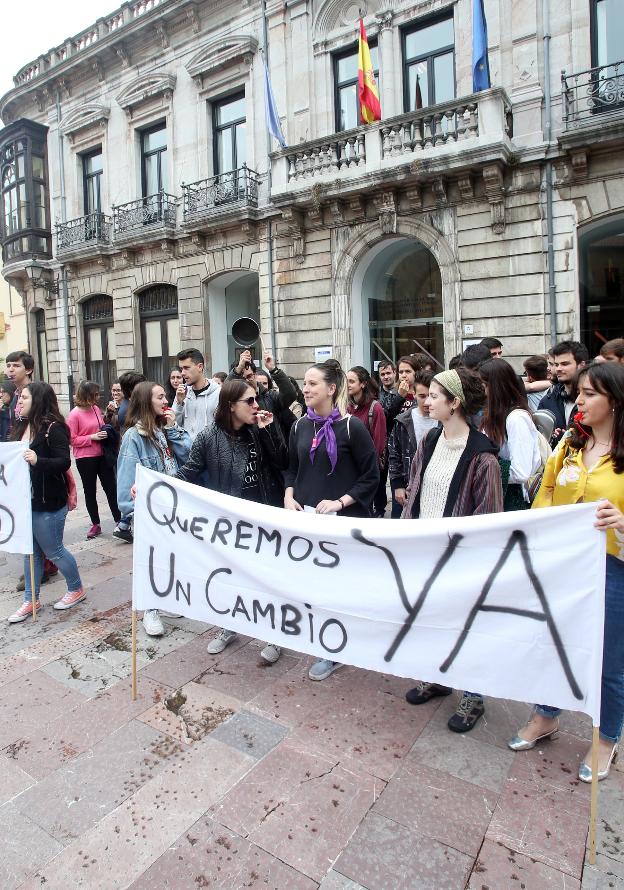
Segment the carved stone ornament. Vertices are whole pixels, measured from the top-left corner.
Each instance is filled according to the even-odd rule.
[[[96,73],[97,79],[99,83],[103,83],[105,80],[105,72],[101,61],[98,57],[91,63],[92,70]]]
[[[405,197],[411,208],[417,209],[421,209],[422,205],[422,190],[420,185],[414,185],[405,189],[404,193]]]
[[[211,40],[200,49],[186,65],[186,69],[190,75],[199,85],[203,85],[205,76],[217,71],[243,62],[248,67],[251,63],[258,47],[257,39],[249,35],[229,35]]]
[[[490,205],[491,213],[491,221],[492,229],[495,234],[503,234],[505,226],[504,183],[503,165],[499,163],[487,165],[483,168],[483,179],[487,198]]]
[[[376,198],[376,203],[380,228],[383,234],[396,234],[397,228],[397,213],[395,196],[393,192],[385,192]]]
[[[195,4],[191,4],[187,9],[186,13],[187,19],[191,25],[194,34],[198,34],[200,31],[201,25],[197,7]]]
[[[583,147],[582,149],[576,149],[570,152],[570,160],[572,176],[574,178],[583,178],[587,176],[588,172],[588,151]]]
[[[393,10],[387,9],[376,13],[375,17],[379,24],[379,31],[382,32],[391,29],[394,16]]]
[[[156,34],[160,41],[163,49],[167,49],[170,47],[170,43],[169,36],[167,31],[166,24],[162,21],[157,21],[154,25],[154,29]]]
[[[129,84],[117,97],[117,102],[131,118],[134,108],[149,100],[159,96],[163,96],[170,101],[176,82],[176,76],[160,71],[142,75]]]
[[[115,51],[117,55],[121,61],[123,68],[129,68],[131,63],[129,52],[124,44],[120,42],[115,47]]]
[[[303,264],[305,257],[305,229],[301,212],[292,208],[284,208],[282,211],[282,219],[286,224],[283,228],[284,233],[291,239],[290,250],[291,257],[299,264]]]
[[[344,205],[341,200],[335,200],[329,203],[329,208],[332,219],[336,225],[343,225],[345,222]]]
[[[458,177],[457,183],[462,201],[466,202],[474,199],[474,192],[472,179],[470,174],[466,173]]]
[[[348,206],[352,213],[359,217],[364,215],[366,206],[364,196],[360,194],[349,197]]]
[[[73,142],[75,135],[80,131],[98,124],[104,126],[110,117],[110,108],[98,102],[89,102],[81,105],[71,110],[62,120],[60,126],[61,133],[69,138],[70,142]]]
[[[440,177],[434,179],[432,183],[432,188],[435,199],[438,206],[445,206],[447,203],[447,191],[445,179]]]

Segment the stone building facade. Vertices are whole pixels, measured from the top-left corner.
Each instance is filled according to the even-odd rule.
[[[616,0],[485,0],[492,89],[472,93],[472,0],[201,0],[134,0],[21,69],[10,92],[0,99],[1,130],[3,275],[24,296],[32,345],[45,328],[47,376],[67,402],[72,384],[86,375],[108,384],[115,375],[132,367],[162,379],[181,344],[201,348],[212,371],[224,370],[236,353],[230,325],[239,316],[255,316],[283,366],[298,377],[325,346],[348,367],[425,349],[444,365],[468,341],[498,335],[513,363],[549,347],[552,338],[583,337],[593,351],[624,328],[624,65],[619,65],[624,29]],[[362,9],[379,81],[383,119],[374,125],[358,126],[355,83],[358,8]],[[269,144],[265,125],[263,52],[265,20],[272,86],[289,148]]]

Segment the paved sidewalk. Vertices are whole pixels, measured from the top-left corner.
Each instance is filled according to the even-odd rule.
[[[42,587],[44,609],[38,621],[0,627],[0,887],[56,890],[126,888],[157,890],[161,888],[276,888],[280,890],[573,890],[624,890],[624,773],[616,769],[601,787],[597,867],[584,865],[589,813],[589,789],[577,780],[576,771],[591,731],[586,717],[566,714],[557,740],[516,756],[504,744],[528,715],[527,705],[488,699],[486,716],[469,736],[452,735],[444,726],[456,703],[456,695],[415,709],[405,703],[406,680],[348,668],[317,684],[306,679],[311,659],[289,651],[271,668],[259,659],[260,643],[240,636],[220,657],[207,655],[206,644],[216,631],[194,621],[167,619],[166,637],[150,640],[139,625],[139,700],[130,702],[130,627],[131,547],[111,538],[112,522],[104,523],[105,534],[91,543],[84,540],[88,523],[83,509],[70,516],[66,538],[78,560],[89,593],[86,603],[64,614],[49,607],[65,590],[61,580]],[[5,619],[21,601],[14,590],[21,559],[0,554],[0,618]]]

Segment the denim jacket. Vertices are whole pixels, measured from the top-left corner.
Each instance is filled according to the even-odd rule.
[[[138,423],[126,431],[123,437],[117,463],[117,499],[119,508],[124,519],[134,513],[134,502],[129,491],[135,481],[136,465],[140,464],[157,472],[165,472],[163,457],[159,450]],[[179,468],[187,461],[191,446],[190,434],[177,426],[171,428],[162,427],[170,445]]]

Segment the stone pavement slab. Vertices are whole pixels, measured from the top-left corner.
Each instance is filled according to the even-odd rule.
[[[479,853],[467,890],[500,890],[511,888],[518,890],[580,890],[580,882],[566,873],[562,872],[528,856],[520,854],[500,843],[486,840]]]
[[[361,885],[354,882],[335,871],[331,870],[323,879],[319,885],[319,890],[365,890]]]
[[[131,890],[158,890],[200,887],[232,890],[278,888],[282,890],[316,890],[317,884],[270,854],[210,819],[204,817],[193,825],[131,886]]]
[[[386,784],[364,772],[354,772],[343,767],[335,758],[310,751],[294,740],[286,740],[275,748],[210,811],[213,817],[219,822],[318,882],[323,877]]]
[[[134,881],[186,831],[192,826],[211,804],[220,798],[236,779],[244,775],[254,760],[209,738],[189,749],[117,808],[66,848],[24,885],[24,889],[45,886],[46,890],[88,889],[127,887]]]
[[[0,749],[4,749],[30,732],[41,729],[61,711],[68,714],[84,700],[84,696],[78,692],[67,688],[41,671],[36,671],[29,675],[16,680],[4,687],[0,696]]]
[[[36,779],[42,779],[80,754],[89,749],[159,701],[173,690],[146,679],[139,687],[137,701],[131,702],[131,680],[123,681],[90,699],[80,703],[72,712],[70,720],[62,711],[44,727],[38,728],[22,737],[12,748],[11,760]]]
[[[23,880],[41,865],[61,851],[62,846],[25,815],[21,814],[11,803],[0,808],[0,837],[2,845],[2,854],[0,858],[0,887],[4,890],[13,890],[21,885]]]
[[[277,723],[255,714],[243,710],[236,714],[216,728],[212,734],[214,738],[257,759],[261,759],[278,744],[284,739],[288,732],[287,728]]]
[[[411,830],[373,811],[366,816],[334,866],[335,870],[366,888],[381,890],[457,890],[465,887],[473,862],[471,857]]]
[[[299,667],[304,657],[294,657],[284,653],[274,665],[269,665],[260,658],[261,646],[256,645],[246,637],[239,636],[224,652],[216,656],[211,656],[206,653],[208,661],[202,673],[197,677],[197,681],[214,689],[220,690],[234,696],[246,704],[262,691],[270,688],[277,679]],[[214,634],[206,638],[207,645]]]
[[[11,757],[2,755],[0,758],[0,806],[10,801],[15,797],[20,794],[36,782],[34,778],[18,766]]]
[[[15,808],[38,824],[62,844],[66,845],[97,824],[108,813],[165,767],[181,750],[172,752],[166,760],[153,752],[159,750],[164,737],[138,721],[131,721],[95,746],[20,795],[14,802]]]
[[[433,839],[473,857],[478,853],[496,805],[497,794],[442,772],[420,765],[413,759],[407,759],[375,803],[373,811],[399,823],[423,836]]]

